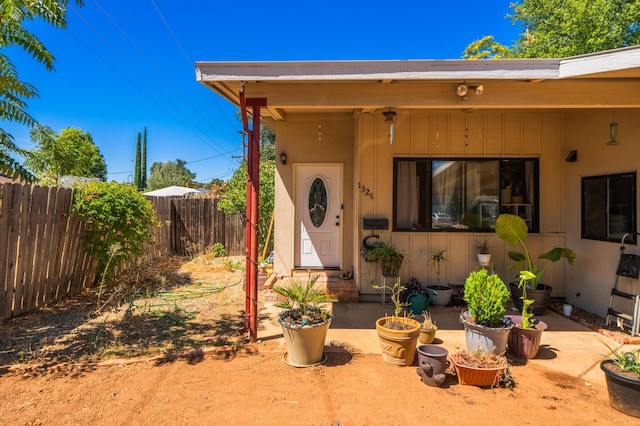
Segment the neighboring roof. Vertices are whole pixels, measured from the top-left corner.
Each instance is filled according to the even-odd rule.
[[[98,178],[84,177],[72,176],[66,175],[68,176],[61,176],[59,179],[59,186],[65,188],[73,188],[74,185],[82,183],[95,182],[99,182],[102,180]]]
[[[165,196],[183,196],[191,194],[201,194],[207,191],[204,189],[198,189],[176,186],[172,186],[144,193],[144,195],[153,196],[158,196],[160,197]]]
[[[368,112],[385,107],[408,108],[457,108],[461,107],[510,108],[526,108],[531,106],[541,108],[638,107],[637,90],[632,96],[628,87],[622,88],[620,83],[637,85],[640,80],[640,45],[561,59],[419,60],[240,62],[195,62],[197,80],[214,90],[236,105],[240,104],[239,92],[243,89],[246,98],[267,98],[267,107],[261,110],[262,115],[281,121],[288,112],[305,112],[322,110],[326,112],[346,112],[353,110]],[[461,104],[457,98],[449,95],[462,82],[485,85],[485,95]]]

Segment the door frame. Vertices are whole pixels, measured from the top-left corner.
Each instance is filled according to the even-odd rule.
[[[344,209],[344,163],[338,162],[320,162],[316,163],[293,163],[293,215],[292,226],[293,230],[292,234],[293,240],[292,261],[293,269],[309,269],[309,268],[299,265],[301,256],[299,254],[301,247],[301,232],[298,226],[298,218],[297,205],[300,188],[298,188],[298,177],[304,167],[337,166],[339,182],[336,189],[338,192],[338,200],[340,220],[340,224],[338,228],[338,239],[337,243],[338,255],[338,265],[333,267],[318,267],[313,270],[341,270],[343,264],[344,254]]]

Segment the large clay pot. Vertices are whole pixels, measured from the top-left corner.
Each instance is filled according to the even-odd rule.
[[[287,351],[284,357],[285,362],[290,366],[299,367],[306,367],[320,364],[325,360],[324,349],[324,345],[327,332],[331,322],[331,317],[324,324],[309,326],[295,327],[286,325],[281,323],[282,328]]]
[[[605,374],[609,396],[609,400],[612,407],[625,414],[636,417],[640,417],[640,380],[635,378],[624,376],[613,370],[614,365],[611,360],[603,360],[600,365],[602,370]]]
[[[477,324],[471,315],[467,310],[460,314],[460,319],[463,324],[465,331],[466,344],[469,351],[474,351],[481,350],[485,352],[502,355],[506,352],[509,334],[514,325],[505,318],[504,327],[496,328]]]
[[[383,361],[390,365],[403,366],[412,365],[414,361],[415,357],[417,341],[420,333],[420,323],[414,319],[402,317],[384,317],[376,320],[376,329],[378,334],[382,355]],[[397,322],[403,324],[406,329],[402,330],[393,328],[387,322]]]
[[[535,301],[530,308],[533,315],[537,316],[542,315],[550,303],[552,287],[544,284],[538,284],[537,289],[527,289],[526,293],[527,295],[527,299],[531,299]],[[522,289],[518,287],[518,283],[511,282],[509,286],[511,292],[512,300],[517,310],[522,311]]]
[[[534,326],[534,327],[526,329],[518,327],[517,325],[512,328],[508,340],[508,348],[509,352],[520,358],[530,359],[535,357],[539,350],[542,333],[547,328],[547,324],[542,321],[537,321]],[[507,315],[506,317],[516,324],[520,323],[522,317],[515,315]]]

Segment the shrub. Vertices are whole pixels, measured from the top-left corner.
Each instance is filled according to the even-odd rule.
[[[143,253],[144,243],[151,242],[151,226],[157,226],[154,210],[151,203],[132,186],[118,183],[91,182],[75,188],[72,212],[83,220],[87,227],[85,245],[87,249],[97,260],[96,277],[100,277],[100,281],[104,282],[113,276],[113,266],[123,262],[129,261]]]

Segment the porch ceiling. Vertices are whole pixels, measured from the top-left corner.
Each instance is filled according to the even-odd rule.
[[[196,62],[197,79],[239,107],[239,93],[243,89],[247,98],[267,98],[267,108],[261,110],[265,118],[284,120],[288,114],[315,112],[371,112],[385,108],[404,109],[566,109],[593,108],[640,108],[640,46],[564,59],[400,61],[318,61],[294,62]],[[484,84],[484,92],[481,97],[471,93],[465,101],[455,94],[457,86],[464,82],[468,85]]]

